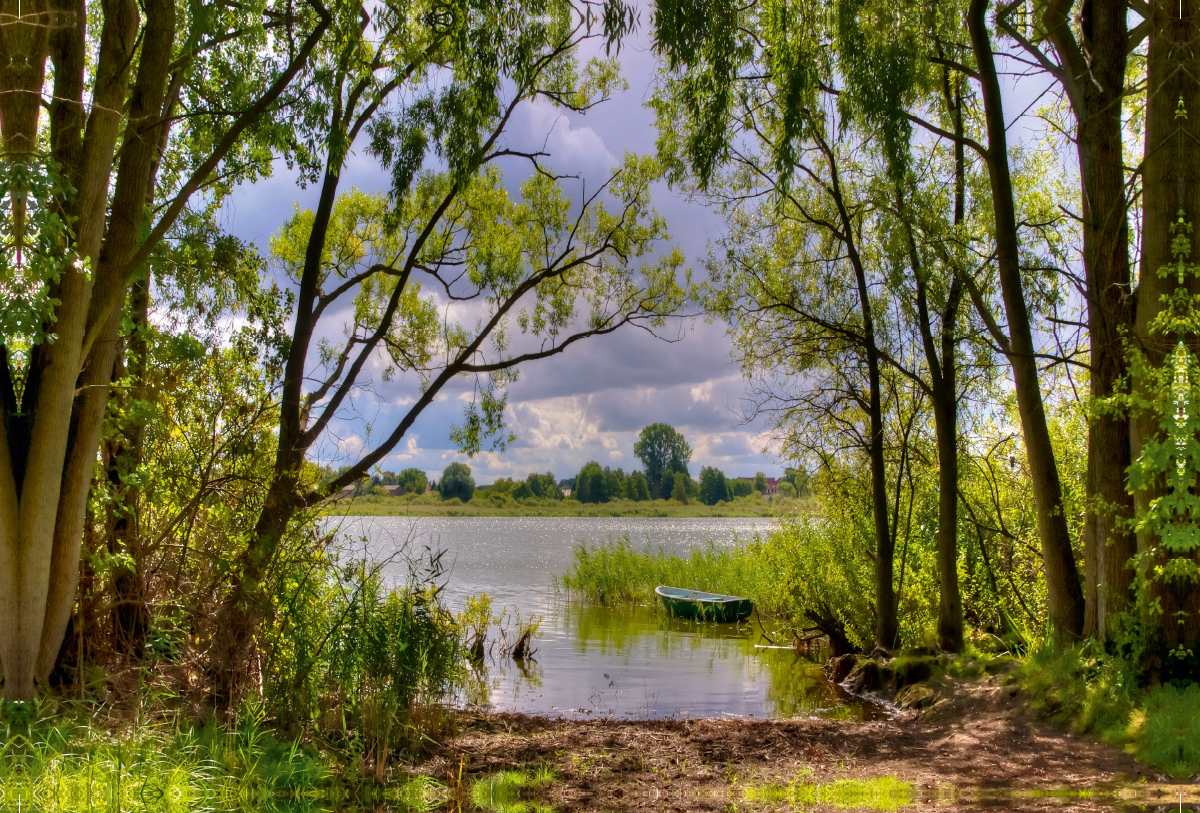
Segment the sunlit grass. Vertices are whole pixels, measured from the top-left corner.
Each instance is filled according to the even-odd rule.
[[[76,710],[65,710],[45,704],[8,704],[0,718],[0,811],[7,813],[81,811],[100,813],[140,810],[166,813],[204,811],[265,811],[285,802],[289,809],[306,806],[329,780],[329,772],[296,745],[276,741],[251,718],[232,728],[188,726],[162,721],[111,727],[88,719]]]
[[[548,813],[554,807],[523,799],[521,795],[536,791],[556,781],[556,776],[550,768],[544,766],[534,771],[526,772],[511,770],[503,771],[475,782],[471,787],[470,795],[471,803],[478,808],[499,813]]]
[[[1192,684],[1182,687],[1166,684],[1148,687],[1139,687],[1127,663],[1091,646],[1060,647],[1048,642],[1035,652],[1017,675],[1036,711],[1069,725],[1075,733],[1092,735],[1104,742],[1119,747],[1154,769],[1177,778],[1190,777],[1200,772],[1200,686]]]
[[[912,783],[890,776],[868,779],[845,779],[823,784],[804,782],[794,782],[787,785],[747,785],[742,788],[742,799],[749,805],[761,804],[803,806],[824,806],[838,808],[851,808],[887,811],[899,810],[914,803],[916,796]]]

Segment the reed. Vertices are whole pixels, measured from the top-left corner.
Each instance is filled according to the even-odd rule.
[[[669,553],[660,548],[636,550],[626,537],[590,547],[582,543],[575,548],[574,561],[570,570],[557,578],[558,589],[601,603],[619,602],[649,604],[656,602],[654,589],[661,585],[743,596],[752,599],[761,612],[778,615],[786,610],[786,597],[779,592],[773,568],[757,539],[746,546],[718,547],[712,542],[685,557]]]

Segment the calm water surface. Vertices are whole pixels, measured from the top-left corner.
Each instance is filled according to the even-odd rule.
[[[601,607],[570,600],[555,589],[554,577],[572,567],[574,547],[581,542],[594,546],[626,535],[633,544],[684,554],[711,542],[722,547],[743,544],[770,529],[770,519],[544,518],[463,518],[353,517],[343,520],[340,527],[349,545],[363,545],[369,554],[381,560],[400,551],[444,550],[446,602],[457,611],[468,595],[491,594],[496,607],[503,605],[525,617],[542,616],[541,635],[534,661],[518,664],[493,654],[476,674],[464,700],[486,704],[494,709],[572,716],[598,715],[631,718],[751,716],[783,717],[800,715],[855,716],[862,712],[856,705],[846,705],[813,664],[796,658],[790,650],[755,648],[755,643],[768,644],[757,625],[701,625],[670,618],[653,608]],[[384,569],[396,581],[405,578],[409,566],[399,559]]]

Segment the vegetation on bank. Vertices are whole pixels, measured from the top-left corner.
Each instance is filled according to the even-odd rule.
[[[1015,655],[1020,664],[1007,678],[1023,688],[1033,709],[1080,734],[1088,734],[1124,750],[1158,771],[1179,779],[1200,773],[1200,687],[1186,682],[1141,686],[1128,657],[1111,654],[1094,642],[1064,647],[1029,630],[975,635],[964,654],[938,656],[932,625],[927,623],[924,644],[899,651],[896,658],[870,670],[859,669],[848,675],[855,691],[887,689],[901,702],[899,691],[944,673],[963,680],[1004,672]],[[608,603],[656,604],[655,587],[662,584],[744,596],[753,599],[759,612],[793,624],[799,635],[811,629],[829,637],[834,655],[869,650],[872,632],[869,608],[853,598],[865,594],[861,580],[870,577],[865,568],[838,566],[832,545],[823,542],[829,529],[812,516],[786,519],[780,528],[730,547],[709,546],[683,556],[649,548],[638,550],[626,538],[597,546],[578,545],[571,570],[559,576],[557,586],[585,600]],[[935,696],[909,690],[902,702],[923,703]]]
[[[601,503],[584,503],[569,499],[563,500],[529,498],[513,500],[509,495],[477,496],[466,504],[456,499],[443,500],[434,493],[418,497],[386,497],[373,495],[336,501],[325,507],[328,514],[342,516],[421,516],[478,517],[506,516],[583,517],[773,517],[807,510],[808,500],[804,498],[767,500],[759,495],[740,498],[710,506],[695,502],[684,504],[674,500],[650,500],[637,502],[622,499]]]
[[[228,725],[198,723],[181,714],[165,716],[157,709],[150,718],[107,718],[78,703],[58,701],[7,704],[0,714],[0,805],[6,810],[85,810],[108,813],[137,809],[161,799],[163,810],[186,811],[211,810],[237,811],[270,809],[275,801],[302,799],[329,787],[339,775],[336,764],[297,744],[279,740],[262,718],[261,708],[247,707]]]
[[[1088,734],[1124,750],[1146,764],[1178,780],[1200,774],[1200,686],[1187,680],[1150,685],[1141,684],[1127,657],[1114,656],[1093,642],[1064,647],[1049,641],[1031,655],[1016,676],[1035,710],[1064,724],[1077,734]]]

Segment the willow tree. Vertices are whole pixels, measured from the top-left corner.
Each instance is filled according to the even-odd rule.
[[[217,204],[232,182],[261,174],[273,146],[287,139],[273,124],[279,108],[297,100],[290,95],[339,13],[358,17],[358,11],[313,1],[214,7],[163,0],[90,3],[52,0],[5,0],[0,13],[0,190],[4,203],[0,218],[0,412],[5,426],[0,435],[0,667],[6,699],[29,699],[53,667],[75,600],[84,519],[128,288],[198,194]]]
[[[993,181],[989,200],[992,224],[983,233],[994,234],[996,265],[1004,317],[995,319],[984,296],[993,285],[991,274],[975,273],[963,280],[1009,362],[1032,477],[1053,628],[1068,638],[1080,634],[1084,619],[1084,600],[1063,505],[1063,494],[1045,413],[1037,364],[1040,352],[1032,322],[1027,285],[1029,247],[1040,238],[1015,217],[1018,205],[1003,126],[1001,99],[993,92],[995,71],[989,28],[976,25],[980,4],[946,3],[891,4],[872,0],[842,0],[825,9],[777,0],[740,7],[712,4],[700,15],[694,3],[659,2],[654,20],[658,45],[677,84],[680,115],[673,124],[681,158],[702,181],[733,155],[738,147],[730,132],[749,138],[785,180],[800,149],[828,126],[817,100],[832,97],[844,118],[878,132],[889,182],[902,189],[911,170],[915,131],[966,151],[966,160],[989,171]],[[770,126],[742,131],[736,126],[744,111],[751,111]],[[966,126],[954,123],[954,110],[967,117]],[[948,98],[946,83],[956,91]]]
[[[650,207],[650,185],[661,175],[656,161],[629,155],[605,178],[586,185],[562,175],[541,139],[525,147],[508,130],[524,106],[540,103],[570,113],[585,113],[622,84],[615,59],[580,59],[581,46],[611,34],[621,19],[594,26],[597,8],[564,0],[532,0],[521,4],[484,5],[445,32],[414,27],[403,9],[378,8],[371,24],[341,32],[355,47],[319,58],[313,91],[325,101],[299,127],[313,142],[313,163],[305,168],[319,187],[315,209],[296,212],[270,242],[276,268],[296,290],[285,360],[274,472],[255,529],[234,564],[231,589],[218,614],[212,661],[221,703],[236,697],[259,624],[271,610],[262,585],[294,517],[361,479],[405,440],[419,417],[458,379],[469,379],[474,395],[450,438],[464,454],[505,446],[505,393],[521,366],[562,353],[579,342],[635,324],[653,330],[679,309],[687,294],[677,281],[680,254],[670,249],[650,258],[667,237],[665,222]],[[416,396],[382,432],[376,424],[361,452],[328,483],[316,484],[307,476],[308,462],[342,428],[354,401],[369,383],[377,362],[385,380],[409,384]],[[386,193],[372,194],[342,187],[350,147],[361,139],[365,152],[379,161],[391,181]],[[504,168],[529,173],[516,196],[504,185]],[[319,339],[340,327],[344,339],[338,343]]]

